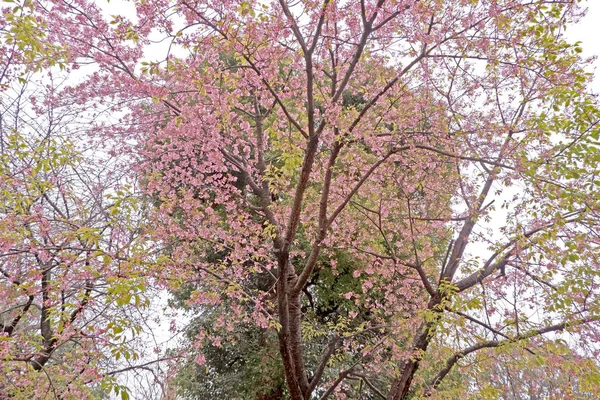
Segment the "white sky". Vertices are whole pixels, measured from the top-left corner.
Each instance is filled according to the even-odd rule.
[[[582,41],[583,54],[585,57],[600,56],[600,0],[587,0],[582,3],[583,6],[588,8],[588,13],[578,24],[570,26],[567,30],[566,34],[570,42]],[[596,76],[592,87],[595,93],[600,93],[600,67],[600,60],[595,60],[594,64],[594,68],[596,72]]]

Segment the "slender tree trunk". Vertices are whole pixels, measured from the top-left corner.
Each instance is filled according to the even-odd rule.
[[[42,266],[43,267],[41,284],[42,294],[42,299],[40,321],[40,330],[43,340],[43,349],[39,356],[30,360],[33,369],[37,371],[41,370],[51,357],[57,341],[52,328],[52,322],[50,318],[49,302],[50,288],[52,277],[51,269],[49,263],[43,263]]]
[[[423,323],[419,329],[417,334],[413,342],[413,351],[417,354],[412,358],[407,360],[403,368],[400,377],[393,381],[387,400],[405,400],[410,392],[412,381],[415,374],[420,366],[420,362],[430,343],[442,312],[437,311],[438,306],[442,301],[442,297],[438,295],[430,300],[427,308],[428,312],[435,312],[438,316],[431,321]]]
[[[429,334],[429,330],[433,327],[433,323],[428,323],[423,325],[419,331],[419,335],[416,337],[413,345],[413,349],[416,350],[417,355],[406,362],[402,370],[401,376],[394,381],[388,395],[388,400],[402,400],[406,399],[410,390],[412,381],[413,378],[420,365],[422,355],[426,350],[430,342],[431,337]]]
[[[280,354],[282,358],[286,382],[290,392],[291,400],[304,400],[299,384],[297,373],[293,359],[293,353],[290,347],[290,329],[289,331],[290,320],[288,290],[288,273],[289,265],[286,257],[282,257],[279,261],[279,271],[277,285],[276,284],[277,295],[278,315],[280,324],[280,328],[278,334]]]
[[[290,320],[289,327],[290,336],[289,337],[291,355],[297,375],[299,385],[305,400],[310,398],[308,377],[306,373],[303,356],[302,345],[301,322],[302,313],[301,310],[301,299],[300,295],[290,295],[288,303]]]
[[[304,400],[310,398],[310,392],[308,378],[305,371],[302,349],[300,296],[286,296],[287,316],[287,329],[282,328],[279,333],[280,352],[283,360],[286,380],[292,399],[300,399]]]
[[[289,294],[297,279],[296,275],[288,261],[286,261],[286,265],[280,270],[282,273],[277,284],[278,311],[281,328],[278,335],[281,355],[283,361],[285,376],[292,400],[304,400],[310,398],[310,392],[308,378],[305,371],[302,349],[301,324],[301,294]],[[281,279],[282,275],[287,277],[287,279]]]

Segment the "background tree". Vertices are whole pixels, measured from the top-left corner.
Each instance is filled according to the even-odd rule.
[[[0,87],[0,299],[0,398],[91,398],[104,396],[111,392],[127,397],[128,391],[115,380],[119,358],[133,361],[140,358],[132,344],[141,329],[139,317],[148,303],[144,294],[146,282],[140,271],[147,248],[140,229],[143,221],[140,204],[132,194],[132,179],[118,169],[119,159],[88,148],[91,142],[80,129],[90,114],[71,104],[61,104],[57,95],[64,78],[57,78],[66,64],[61,46],[46,40],[45,24],[31,3],[4,9],[2,23]],[[51,68],[60,61],[60,68]]]

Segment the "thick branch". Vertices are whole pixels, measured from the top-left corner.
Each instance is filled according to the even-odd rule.
[[[432,393],[432,391],[436,389],[458,361],[469,354],[485,348],[493,348],[508,344],[525,340],[551,332],[562,331],[569,327],[573,327],[582,325],[600,320],[600,316],[595,316],[574,321],[564,322],[538,329],[532,330],[524,334],[500,341],[497,340],[481,342],[466,348],[456,353],[448,359],[445,366],[430,383],[430,388],[426,395],[428,398]]]
[[[352,369],[347,369],[349,370],[342,371],[339,373],[337,378],[318,400],[324,400],[328,399],[330,395],[334,392],[337,387],[352,371]]]
[[[34,299],[34,295],[30,295],[27,302],[23,307],[23,308],[17,315],[9,325],[2,325],[2,331],[8,335],[9,336],[11,336],[15,329],[17,325],[22,318],[28,311],[33,303]]]
[[[367,171],[355,185],[350,192],[327,219],[321,229],[324,234],[334,221],[337,216],[341,213],[347,204],[369,178],[373,172],[391,156],[397,152],[409,148],[407,147],[403,148],[391,150],[373,165]],[[295,294],[300,292],[312,273],[320,250],[320,242],[322,239],[314,245],[305,267],[299,276],[293,291]]]
[[[306,42],[301,33],[296,21],[289,8],[285,0],[279,0],[279,2],[283,10],[283,11],[291,26],[292,31],[302,50],[304,55],[308,55],[308,48]]]
[[[472,273],[455,284],[457,285],[459,292],[466,290],[481,282],[496,271],[505,268],[510,260],[510,257],[534,245],[536,241],[531,241],[518,247],[519,241],[525,239],[529,239],[536,234],[556,225],[557,223],[553,222],[531,230],[518,237],[511,240],[498,250],[489,258],[481,269]],[[572,219],[562,222],[566,223],[572,223],[577,221],[577,219]],[[503,252],[504,254],[497,262],[493,263]],[[509,251],[508,249],[512,247]]]
[[[309,387],[309,393],[312,393],[320,381],[326,366],[338,346],[341,342],[341,338],[335,337],[328,343],[327,349],[320,362],[316,369],[315,374],[311,377]]]

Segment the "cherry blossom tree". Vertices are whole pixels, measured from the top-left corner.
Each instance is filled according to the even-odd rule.
[[[143,240],[141,204],[133,194],[131,177],[118,168],[119,158],[91,151],[89,138],[85,135],[83,111],[75,105],[61,103],[57,96],[64,81],[57,73],[66,66],[62,46],[45,40],[44,24],[30,4],[3,10],[0,78],[0,299],[0,398],[88,398],[112,392],[127,398],[128,392],[115,378],[121,366],[117,361],[121,358],[133,362],[139,358],[132,341],[141,331],[139,316],[147,305],[145,293],[146,280],[140,271],[148,246]]]
[[[187,305],[198,309],[204,322],[194,339],[194,362],[205,366],[209,349],[234,348],[248,325],[265,334],[264,346],[276,351],[287,386],[279,398],[356,398],[367,392],[374,398],[444,397],[446,393],[484,397],[495,391],[501,370],[485,362],[509,353],[532,362],[543,362],[570,371],[574,379],[551,384],[578,385],[575,393],[599,394],[597,357],[598,325],[598,163],[598,109],[586,86],[590,78],[578,45],[565,42],[563,30],[583,13],[576,1],[327,0],[296,2],[155,0],[135,1],[136,19],[115,15],[108,22],[94,3],[54,0],[45,9],[49,40],[66,45],[73,66],[96,65],[86,80],[61,94],[89,107],[110,101],[113,113],[123,112],[118,124],[96,129],[101,136],[122,139],[120,150],[130,153],[155,208],[152,239],[164,249],[151,272],[166,288],[187,291]],[[157,58],[157,42],[170,43],[164,55]],[[493,382],[481,382],[477,375],[484,369]]]
[[[218,346],[237,321],[251,320],[276,329],[290,398],[326,397],[335,391],[351,393],[347,379],[386,374],[390,380],[370,389],[391,399],[406,398],[412,391],[429,397],[461,359],[473,359],[478,351],[510,345],[542,346],[544,335],[570,328],[593,356],[595,336],[594,292],[597,245],[596,133],[597,111],[585,91],[585,77],[576,47],[561,40],[562,26],[578,15],[573,2],[524,4],[519,2],[409,3],[328,2],[291,6],[282,1],[266,8],[246,2],[218,5],[181,2],[177,6],[189,25],[174,38],[190,48],[190,59],[168,59],[164,69],[152,63],[147,72],[163,80],[171,93],[155,98],[171,116],[155,134],[148,159],[149,189],[160,198],[160,235],[170,246],[171,268],[198,274],[200,283],[189,302],[222,308],[221,335],[199,335],[197,343]],[[354,308],[331,324],[320,324],[301,311],[316,291],[310,280],[324,269],[335,271],[338,250],[349,254],[360,288],[337,295],[371,311],[371,318],[362,321]],[[326,336],[321,359],[308,358],[306,339]],[[272,275],[266,290],[247,284],[259,275]],[[211,261],[210,252],[221,251],[224,260]],[[250,311],[238,303],[251,302]]]
[[[88,389],[103,381],[104,373],[112,369],[111,357],[138,358],[129,346],[129,341],[140,332],[140,326],[128,317],[134,307],[145,308],[144,279],[134,277],[138,269],[135,253],[142,250],[133,228],[137,214],[132,204],[117,205],[106,197],[107,192],[117,188],[110,180],[119,178],[91,168],[67,136],[61,136],[61,123],[69,116],[53,109],[46,116],[38,115],[35,120],[23,119],[10,120],[12,108],[2,112],[3,125],[1,177],[2,217],[1,290],[3,302],[0,312],[0,326],[2,330],[2,373],[0,379],[0,391],[7,395],[25,398],[77,396],[89,396]],[[113,382],[109,374],[103,388],[111,391]],[[43,131],[31,130],[45,127]]]

